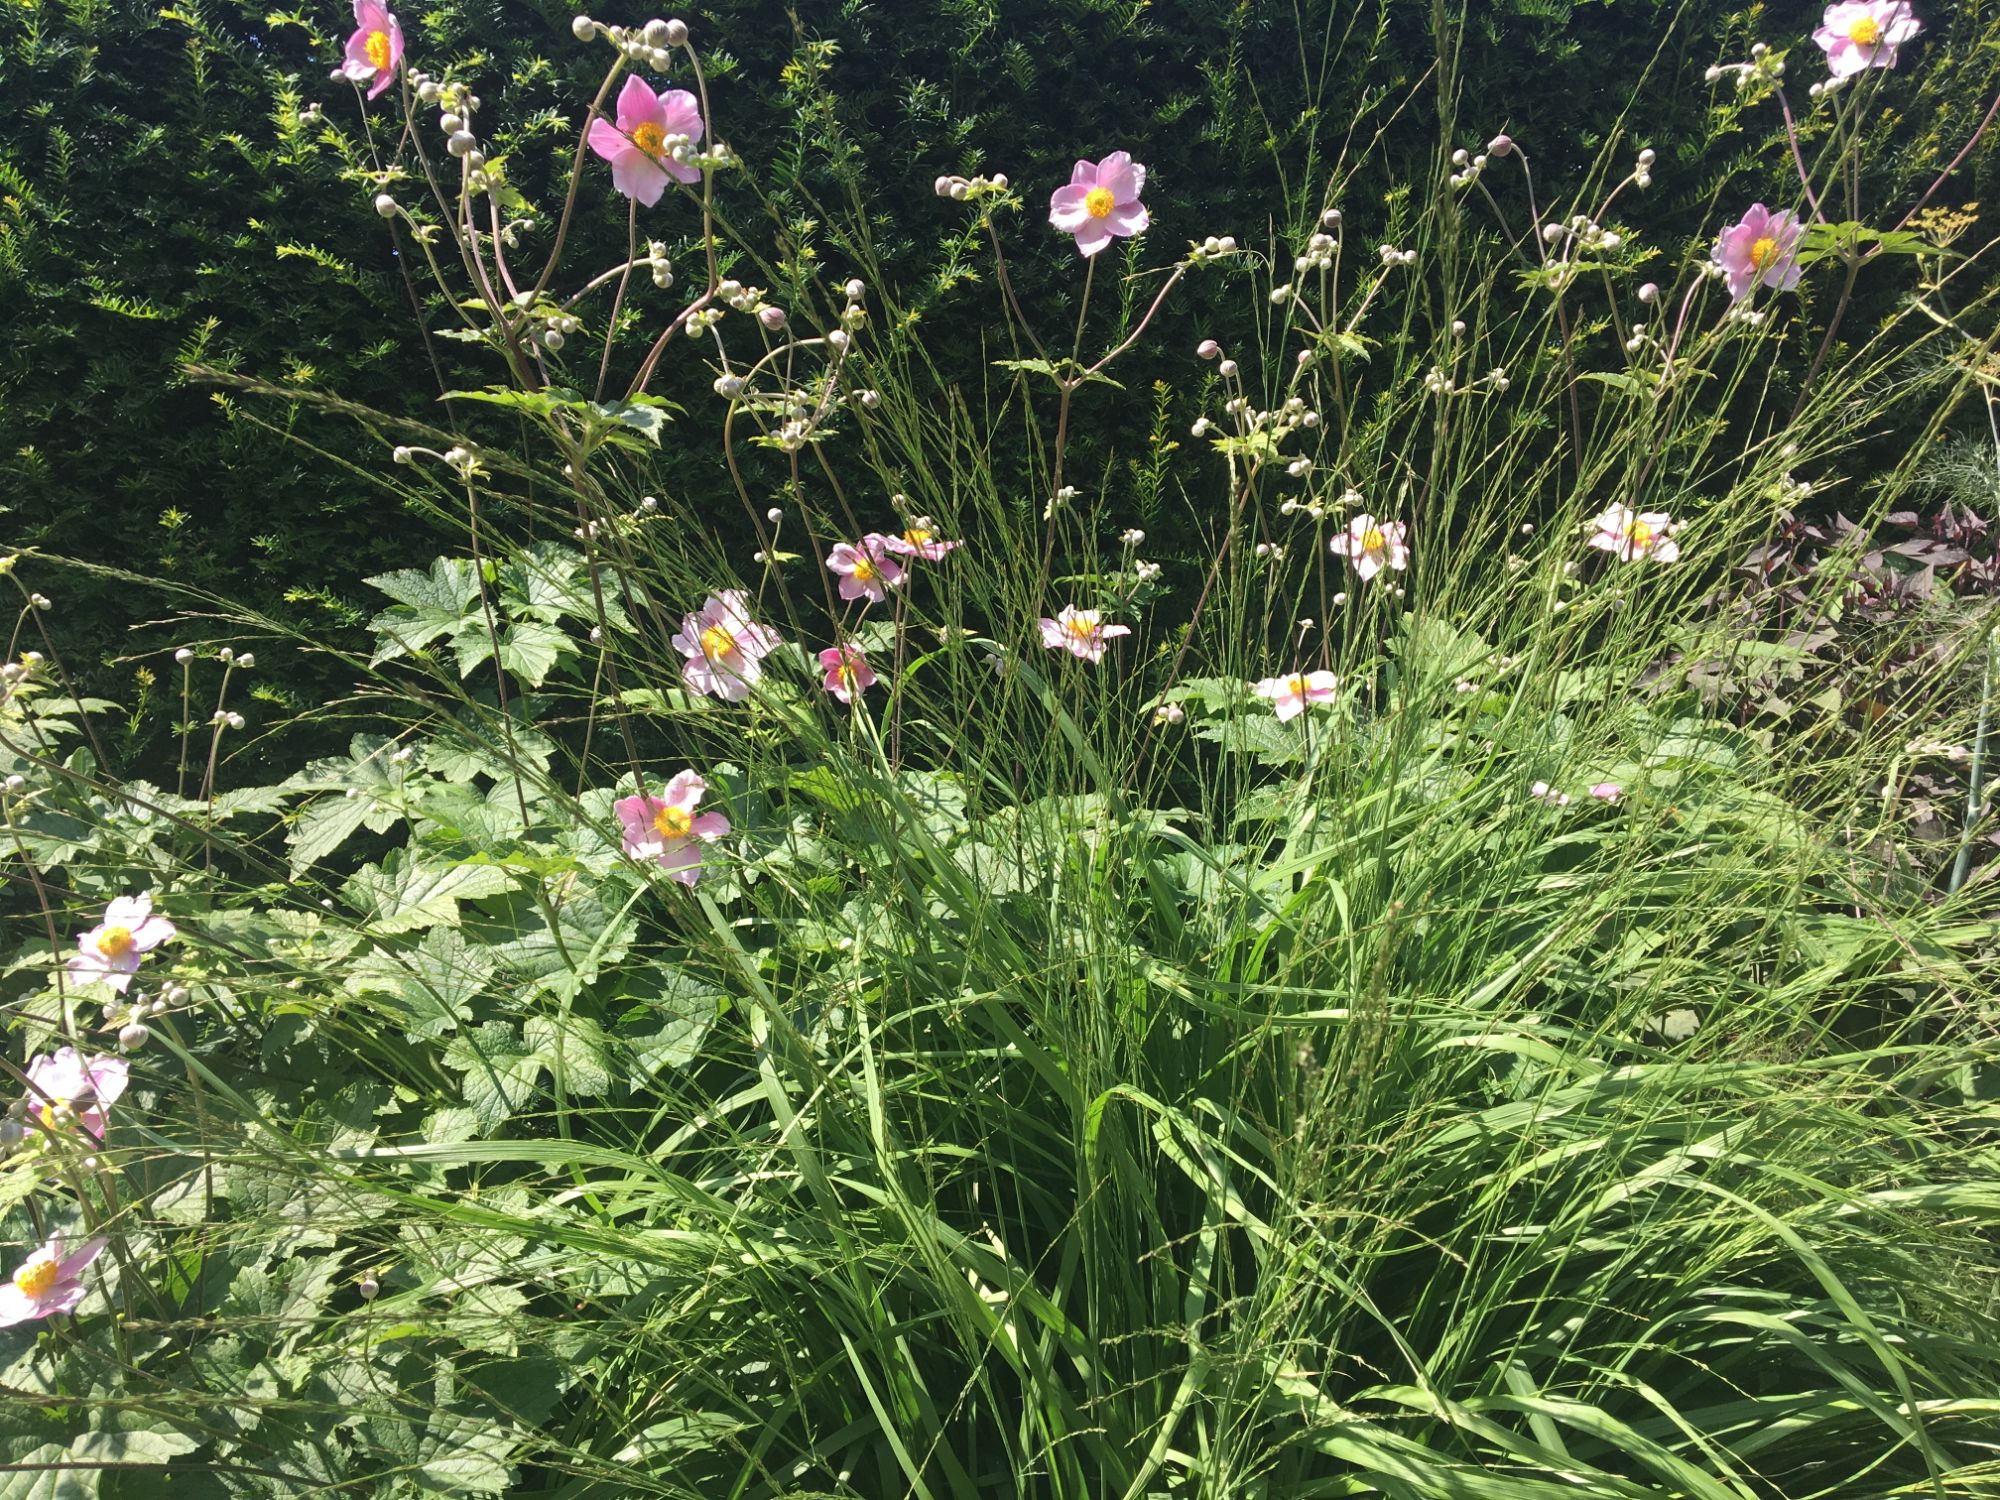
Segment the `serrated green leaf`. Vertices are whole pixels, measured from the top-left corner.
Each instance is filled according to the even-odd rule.
[[[442,924],[456,927],[460,920],[458,901],[502,895],[514,889],[515,879],[493,864],[434,864],[406,850],[392,851],[380,865],[369,864],[355,874],[342,889],[343,898],[360,914],[362,920],[380,934],[391,934]]]

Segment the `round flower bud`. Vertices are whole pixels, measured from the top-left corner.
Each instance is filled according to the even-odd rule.
[[[1454,338],[1463,338],[1467,331],[1467,326],[1463,320],[1455,319],[1451,325],[1451,333]]]
[[[1233,379],[1240,373],[1240,367],[1234,359],[1224,359],[1218,366],[1218,373],[1226,379]]]
[[[392,461],[400,465],[406,465],[412,462],[414,456],[411,448],[399,445],[392,452]]]
[[[775,506],[768,509],[766,513],[766,518],[768,522],[775,524],[781,520],[783,513],[781,508]]]
[[[19,1145],[25,1135],[25,1127],[22,1121],[11,1116],[0,1121],[0,1150],[9,1150]]]
[[[851,341],[850,336],[843,330],[835,329],[827,334],[827,344],[837,351],[846,351]]]
[[[174,655],[175,662],[184,665],[192,660],[194,656],[192,649],[184,647],[177,650]]]
[[[383,218],[393,217],[398,212],[398,205],[393,196],[387,193],[377,194],[373,201],[374,211]]]
[[[426,105],[436,105],[442,97],[442,90],[439,84],[431,80],[427,79],[422,83],[418,85],[417,92],[420,102]]]
[[[649,512],[657,510],[659,505],[658,496],[647,495],[642,498],[640,504],[642,509]]]
[[[368,1275],[361,1278],[357,1284],[357,1292],[364,1301],[373,1301],[380,1293],[380,1284],[377,1278],[372,1275]]]
[[[1219,252],[1224,254],[1235,253],[1238,244],[1232,236],[1222,236],[1218,241]]]
[[[1199,357],[1205,360],[1211,360],[1216,358],[1220,355],[1221,347],[1216,339],[1211,338],[1200,341],[1196,351]]]
[[[757,315],[759,323],[768,331],[775,332],[785,327],[786,317],[784,310],[774,305],[766,305],[760,309]]]
[[[550,328],[543,333],[542,342],[545,348],[552,352],[560,351],[565,342],[564,336],[558,329]]]
[[[481,172],[486,164],[486,159],[483,153],[474,148],[465,158],[468,168],[474,172]]]
[[[661,48],[668,45],[668,26],[665,20],[656,18],[647,22],[643,28],[642,34],[647,45],[653,48]]]
[[[587,42],[593,39],[597,30],[597,23],[586,15],[579,14],[573,17],[571,25],[573,35],[579,42]]]
[[[1336,228],[1342,223],[1342,216],[1339,210],[1330,208],[1321,215],[1321,223],[1324,228],[1331,229]]]
[[[1273,304],[1281,304],[1290,297],[1291,287],[1282,284],[1272,288],[1268,300]]]
[[[962,201],[967,198],[969,190],[968,184],[962,181],[954,181],[950,184],[947,195],[955,201]]]
[[[460,130],[448,136],[447,151],[453,156],[463,158],[476,148],[476,138],[469,132]]]
[[[712,385],[717,394],[727,399],[733,399],[740,395],[744,387],[744,381],[740,376],[726,375],[718,378]]]
[[[878,407],[881,399],[879,391],[871,388],[862,390],[858,394],[858,399],[864,408],[872,410]]]
[[[134,1021],[121,1028],[117,1034],[118,1042],[122,1050],[134,1051],[143,1047],[150,1038],[150,1031],[144,1024]]]
[[[687,44],[689,33],[685,22],[677,18],[670,18],[665,22],[664,33],[664,45],[671,47],[682,47]]]
[[[1486,149],[1487,155],[1493,157],[1504,157],[1510,155],[1514,149],[1514,144],[1509,135],[1502,133],[1492,138],[1488,143]]]
[[[866,291],[865,283],[858,278],[851,279],[845,284],[844,291],[847,300],[851,302],[861,301]]]
[[[234,663],[237,668],[246,670],[254,668],[255,662],[254,653],[245,652],[238,655]]]
[[[1649,305],[1657,302],[1660,295],[1660,289],[1656,283],[1648,282],[1640,287],[1637,294],[1640,301]]]
[[[465,122],[459,114],[452,112],[445,112],[440,115],[439,126],[440,130],[448,136],[465,130]]]
[[[1452,153],[1451,160],[1454,165],[1462,167],[1470,161],[1470,153],[1462,147]]]

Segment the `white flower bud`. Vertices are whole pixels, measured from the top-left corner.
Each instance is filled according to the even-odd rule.
[[[850,335],[842,329],[836,329],[829,332],[826,337],[827,344],[836,351],[845,351],[851,343]]]
[[[587,42],[593,40],[597,31],[597,23],[586,15],[579,14],[573,17],[571,25],[573,35],[579,42]]]
[[[989,180],[994,188],[1004,191],[1010,186],[1008,175],[1004,173],[995,173]]]
[[[560,351],[565,342],[564,334],[555,328],[549,328],[542,335],[542,344],[551,352]]]
[[[1218,241],[1218,249],[1220,253],[1227,254],[1235,253],[1238,244],[1232,236],[1222,236]]]
[[[383,218],[393,217],[398,212],[398,204],[391,194],[383,193],[377,195],[373,201],[374,211]]]
[[[117,1037],[120,1048],[125,1051],[134,1051],[143,1047],[150,1038],[150,1032],[146,1026],[134,1020],[119,1030]]]
[[[1331,208],[1322,213],[1320,222],[1324,228],[1331,229],[1337,228],[1342,222],[1341,211]]]
[[[669,18],[665,24],[665,45],[671,47],[682,47],[687,44],[689,33],[686,23],[678,18]]]
[[[1203,416],[1196,419],[1190,429],[1192,437],[1199,438],[1205,437],[1213,426],[1209,418]]]
[[[767,522],[775,524],[781,521],[783,515],[782,508],[774,506],[767,510],[766,515]]]
[[[1221,346],[1214,338],[1203,339],[1198,345],[1196,351],[1199,357],[1205,360],[1217,359],[1221,351]]]
[[[247,670],[254,668],[255,664],[255,657],[253,653],[245,652],[237,656],[234,664],[238,669]]]
[[[858,391],[857,399],[864,408],[872,410],[878,407],[881,399],[879,391],[871,388]]]
[[[1514,144],[1508,134],[1502,133],[1492,138],[1487,144],[1486,153],[1493,157],[1506,157],[1514,151]]]
[[[641,509],[650,512],[657,510],[660,503],[657,496],[647,495],[642,498],[640,503]]]
[[[934,193],[940,197],[951,197],[951,189],[954,179],[948,176],[940,175],[934,181]]]
[[[1234,379],[1239,375],[1240,367],[1234,359],[1224,359],[1218,366],[1218,372],[1224,379]]]
[[[1640,301],[1649,305],[1657,302],[1660,295],[1660,289],[1656,283],[1647,282],[1640,287],[1637,294]]]
[[[1272,288],[1267,299],[1274,305],[1283,303],[1289,297],[1291,289],[1288,285],[1279,285]]]
[[[372,1275],[363,1276],[358,1282],[356,1289],[359,1296],[365,1301],[373,1301],[380,1293],[380,1284],[377,1278]]]
[[[782,329],[786,322],[786,314],[782,309],[774,305],[766,305],[760,309],[757,315],[760,323],[767,331],[775,332]]]
[[[1451,335],[1455,338],[1463,338],[1467,331],[1467,325],[1463,320],[1455,319],[1450,326]]]
[[[713,384],[713,388],[719,396],[732,400],[739,396],[744,388],[743,378],[732,375],[725,375],[717,379]]]
[[[440,130],[448,136],[463,132],[465,128],[465,122],[459,114],[447,111],[440,115],[439,126]]]
[[[191,648],[182,647],[175,651],[174,656],[175,662],[184,665],[192,661],[194,654]]]
[[[651,48],[660,48],[668,45],[668,28],[665,20],[656,18],[645,23],[642,32],[645,43]]]
[[[469,132],[462,130],[451,135],[447,141],[447,150],[453,156],[462,158],[469,154],[476,147],[476,138]]]

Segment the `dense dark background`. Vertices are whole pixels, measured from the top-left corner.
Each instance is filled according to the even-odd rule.
[[[316,635],[338,635],[376,607],[363,576],[421,563],[452,538],[398,500],[379,450],[346,421],[189,381],[191,360],[393,411],[433,414],[440,383],[473,386],[495,376],[455,345],[423,342],[390,237],[321,131],[298,120],[312,101],[351,128],[353,91],[326,79],[349,21],[331,2],[287,16],[238,0],[163,8],[41,0],[0,17],[0,538],[241,598]],[[1290,234],[1308,223],[1350,128],[1357,150],[1400,103],[1381,179],[1356,178],[1340,197],[1357,245],[1373,245],[1398,180],[1435,170],[1440,105],[1434,7],[1419,0],[1360,7],[1221,0],[960,0],[939,4],[764,4],[727,0],[683,13],[712,62],[716,126],[750,165],[722,187],[730,213],[776,242],[813,243],[826,274],[846,271],[824,210],[866,203],[870,237],[920,335],[950,373],[975,374],[999,309],[987,259],[954,248],[968,215],[931,194],[939,172],[1006,171],[1031,202],[1013,251],[1021,298],[1053,333],[1079,285],[1075,261],[1034,210],[1076,157],[1126,147],[1149,166],[1158,262],[1189,236]],[[1455,141],[1472,147],[1503,127],[1533,146],[1539,180],[1554,185],[1582,171],[1619,127],[1621,155],[1650,143],[1662,158],[1644,213],[1659,244],[1695,246],[1714,229],[1717,202],[1788,201],[1773,104],[1737,113],[1701,72],[1761,38],[1794,48],[1794,95],[1819,73],[1813,3],[1739,7],[1714,0],[1473,0],[1458,57]],[[480,120],[529,197],[547,203],[606,57],[573,41],[566,7],[453,1],[401,9],[414,61],[475,80],[487,103]],[[1920,6],[1930,30],[1898,77],[1900,107],[1876,156],[1891,191],[1964,141],[1991,92],[1990,3]],[[61,596],[49,622],[89,687],[132,704],[188,632],[139,625],[167,610],[161,596],[78,573],[36,572],[36,586]],[[1120,371],[1134,397],[1082,439],[1078,467],[1111,463],[1121,438],[1146,432],[1153,380],[1187,380],[1186,348],[1242,290],[1219,279],[1194,286]],[[624,245],[624,205],[602,184],[585,202],[572,269],[610,262]],[[300,708],[345,686],[339,668],[294,655],[258,691]],[[661,483],[699,484],[713,457],[690,422],[686,449],[663,453]],[[1997,156],[1987,141],[1940,202],[1982,199]],[[690,227],[669,199],[640,228],[673,242]],[[688,369],[662,389],[693,402],[707,377]],[[1312,79],[1331,29],[1344,42],[1322,85]],[[135,756],[158,725],[110,738]]]

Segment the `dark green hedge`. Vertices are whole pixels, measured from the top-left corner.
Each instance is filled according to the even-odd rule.
[[[312,101],[351,121],[353,94],[325,78],[348,17],[332,2],[287,15],[235,0],[168,8],[46,0],[0,12],[0,529],[10,542],[113,563],[241,598],[325,634],[371,606],[359,578],[421,560],[446,540],[376,480],[384,460],[347,422],[190,383],[179,371],[191,359],[405,413],[427,411],[442,386],[489,378],[459,347],[415,338],[412,293],[383,224],[299,111]],[[842,203],[865,202],[873,243],[948,372],[973,376],[997,307],[985,259],[950,249],[966,215],[931,194],[937,173],[1005,170],[1038,203],[1074,158],[1124,146],[1148,164],[1160,260],[1186,237],[1228,232],[1250,241],[1303,224],[1351,133],[1359,146],[1407,98],[1386,152],[1341,197],[1357,240],[1369,244],[1397,182],[1434,170],[1440,76],[1456,76],[1456,140],[1472,146],[1503,127],[1531,146],[1546,192],[1578,173],[1620,128],[1623,150],[1659,149],[1659,184],[1643,208],[1667,248],[1707,233],[1713,203],[1787,196],[1773,109],[1717,113],[1701,70],[1759,37],[1798,48],[1797,96],[1817,73],[1810,3],[1739,8],[1712,0],[1473,0],[1452,75],[1439,75],[1432,4],[1398,0],[1367,6],[1209,0],[975,0],[794,6],[726,0],[685,16],[716,63],[715,114],[751,171],[724,184],[734,214],[754,220],[753,181],[780,222],[813,230],[828,269],[840,269],[826,226]],[[516,181],[542,199],[559,179],[604,53],[572,41],[567,9],[452,0],[401,10],[415,59],[475,80]],[[1968,134],[1993,87],[1992,3],[1920,5],[1931,31],[1905,71],[1906,116],[1882,153],[1884,181],[1906,181]],[[69,575],[52,620],[90,686],[130,702],[138,695],[130,653],[171,649],[158,597]],[[1121,373],[1131,391],[1187,379],[1192,339],[1243,310],[1242,288],[1211,278],[1180,299]],[[1031,211],[1014,248],[1022,298],[1052,331],[1063,326],[1079,283],[1074,259]],[[571,267],[609,262],[624,244],[623,205],[594,174]],[[1141,395],[1086,436],[1077,462],[1102,467],[1153,415]],[[309,704],[345,685],[308,658],[289,662],[263,691]],[[697,485],[714,463],[694,422],[694,450],[663,457],[664,475]],[[1997,157],[1988,141],[1944,198],[1977,199]],[[687,370],[666,392],[695,401],[706,378]],[[663,204],[654,233],[671,240],[689,226]]]

